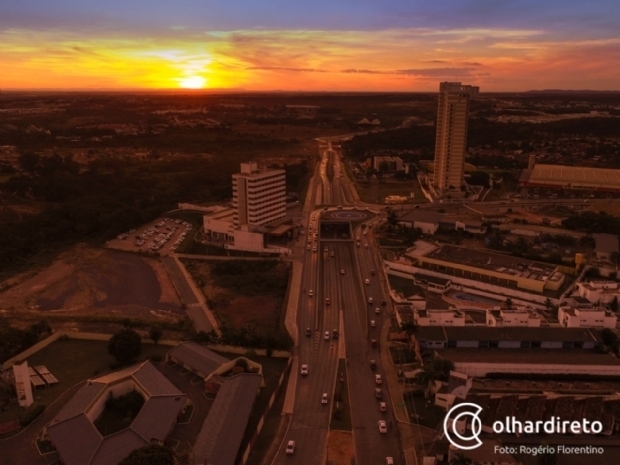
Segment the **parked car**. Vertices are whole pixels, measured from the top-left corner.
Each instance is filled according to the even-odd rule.
[[[291,440],[289,440],[286,447],[286,454],[288,454],[290,455],[294,453],[295,449],[295,441]]]

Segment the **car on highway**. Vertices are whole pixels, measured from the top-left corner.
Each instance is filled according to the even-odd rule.
[[[371,345],[373,348],[377,347],[377,340],[375,339],[371,339]]]
[[[381,304],[382,306],[386,306],[387,304],[387,303],[384,299]]]
[[[325,305],[330,305],[331,303],[331,301],[329,297],[328,296],[325,300]]]
[[[339,337],[339,333],[338,329],[333,329],[332,332],[332,337],[336,339]]]
[[[379,432],[382,433],[387,433],[387,423],[383,420],[379,420],[378,423]]]
[[[380,412],[386,412],[387,410],[387,406],[386,402],[380,402],[379,404],[379,408]]]
[[[315,247],[317,246],[313,247],[312,251],[313,249],[313,252],[317,252],[317,247]]]
[[[335,253],[332,251],[330,254],[330,255],[332,258],[335,257]]]
[[[375,320],[370,320],[370,325],[372,328],[376,327],[376,323]]]
[[[370,284],[370,279],[366,278],[365,280],[365,284],[368,285]]]
[[[365,243],[364,247],[366,248],[370,247],[368,245],[368,243]]]
[[[343,269],[341,269],[340,272],[341,275],[344,275],[345,274],[345,270]]]
[[[359,241],[356,243],[357,247],[360,247],[361,245],[361,244]]]
[[[309,370],[308,369],[308,365],[306,364],[302,364],[300,372],[302,376],[304,376],[308,375]]]
[[[368,231],[366,230],[364,230],[363,233],[363,235],[366,235]]]
[[[358,241],[360,241],[360,237],[358,235],[356,238],[356,241],[360,242]]]
[[[308,293],[309,297],[313,297],[313,291],[311,288]]]
[[[371,269],[371,275],[374,276],[375,274],[375,270],[373,269]]]
[[[375,398],[380,400],[380,399],[384,398],[382,396],[382,389],[380,388],[376,388],[375,391]]]
[[[305,333],[307,337],[311,337],[312,333],[311,330],[312,329],[308,327],[307,329],[306,327],[306,331]]]
[[[394,461],[393,457],[386,457],[386,465],[394,465]]]
[[[376,374],[375,377],[375,383],[378,385],[382,384],[382,376],[380,374]]]
[[[323,393],[321,400],[322,405],[323,404],[327,404],[328,402],[328,395],[327,393]]]
[[[289,440],[286,447],[286,454],[290,455],[294,453],[295,449],[295,441],[293,440]],[[393,465],[393,463],[391,464]]]
[[[330,334],[329,331],[325,331],[324,335],[324,339],[327,340],[331,339],[330,338]]]
[[[326,253],[328,253],[328,248],[325,248],[324,251]]]
[[[307,250],[310,250],[311,248],[311,246],[309,245],[307,245]]]
[[[343,207],[342,205],[338,205],[337,208],[338,209],[340,210],[344,208]]]
[[[378,307],[375,308],[375,313],[378,314],[382,313],[381,312],[380,308]]]
[[[372,304],[373,303],[373,299],[372,297],[368,297],[368,304]]]

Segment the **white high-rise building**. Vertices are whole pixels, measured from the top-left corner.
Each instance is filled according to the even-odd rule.
[[[463,85],[459,82],[442,82],[440,84],[437,120],[433,183],[440,191],[459,190],[463,183],[465,154],[467,139],[469,104],[469,98],[478,96],[479,88],[467,85]]]
[[[256,162],[249,162],[241,164],[241,172],[233,175],[233,205],[234,211],[233,222],[236,227],[243,225],[266,225],[286,217],[286,181],[284,169],[270,170],[259,170]]]

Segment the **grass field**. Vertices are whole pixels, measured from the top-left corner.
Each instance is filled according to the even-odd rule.
[[[349,401],[348,382],[346,370],[346,364],[344,359],[340,359],[338,369],[338,379],[336,383],[335,390],[333,397],[332,416],[330,424],[330,430],[352,431],[351,416]]]
[[[107,342],[100,341],[72,340],[58,340],[27,359],[29,366],[44,365],[60,382],[47,388],[40,388],[34,392],[34,404],[28,409],[21,409],[15,404],[11,404],[8,410],[0,413],[0,422],[16,418],[21,418],[26,414],[37,404],[43,404],[47,406],[67,390],[80,382],[103,374],[112,371],[109,365],[116,360],[107,353]],[[171,347],[142,343],[141,361],[145,360],[152,355],[164,356]]]

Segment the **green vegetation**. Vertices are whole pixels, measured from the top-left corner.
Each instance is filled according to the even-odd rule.
[[[332,417],[330,423],[330,430],[352,431],[351,414],[349,402],[350,402],[349,395],[346,363],[345,359],[339,359],[338,372],[338,378],[333,396]]]
[[[36,418],[42,414],[45,409],[45,405],[41,404],[37,404],[30,407],[27,413],[22,417],[20,422],[22,427],[26,426],[33,422]]]
[[[150,445],[133,451],[118,464],[121,465],[174,465],[175,462],[174,457],[174,453],[172,449],[168,447],[157,445]]]
[[[577,213],[567,218],[562,221],[562,226],[568,229],[582,231],[589,233],[604,233],[617,234],[620,229],[620,218],[610,215],[604,212],[583,211],[585,212]]]
[[[282,296],[288,286],[289,271],[288,267],[283,267],[280,262],[273,260],[255,261],[231,260],[229,261],[215,261],[209,263],[214,284],[221,288],[230,289],[234,289],[236,294],[247,296],[268,295],[277,295]]]
[[[112,336],[108,343],[108,353],[114,357],[120,365],[126,365],[135,361],[141,353],[141,339],[137,332],[128,327],[126,327]]]
[[[407,347],[397,346],[392,346],[389,348],[393,363],[397,365],[404,364],[410,364],[416,362],[416,355],[414,351]]]
[[[138,392],[134,390],[125,395],[122,395],[116,398],[111,397],[107,399],[104,410],[95,423],[95,426],[102,436],[108,436],[129,427],[137,415],[144,404],[145,400]]]
[[[43,320],[32,324],[26,329],[15,328],[10,325],[8,320],[0,316],[0,364],[12,357],[22,352],[38,342],[42,339],[50,334],[51,330],[47,321]]]
[[[429,403],[425,397],[421,392],[410,392],[403,395],[403,399],[407,408],[409,418],[412,423],[417,423],[432,429],[436,429],[442,422],[445,416],[445,410],[433,403]]]

